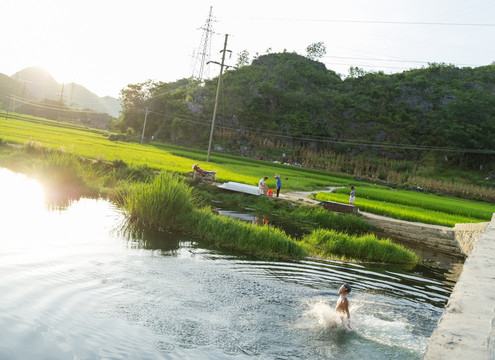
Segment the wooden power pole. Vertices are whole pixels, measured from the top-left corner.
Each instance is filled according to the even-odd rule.
[[[205,161],[209,162],[213,135],[216,116],[217,110],[218,101],[222,76],[223,71],[224,67],[226,48],[227,46],[228,34],[226,34],[225,37],[224,47],[222,53],[222,60],[220,66],[220,72],[218,80],[214,109],[212,119],[212,125],[211,130],[207,155],[207,160]]]

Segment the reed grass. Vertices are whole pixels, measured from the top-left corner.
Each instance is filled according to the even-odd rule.
[[[394,160],[358,155],[338,154],[334,151],[330,149],[317,151],[307,148],[299,152],[298,156],[302,164],[306,167],[316,168],[332,172],[348,174],[374,181],[382,181],[393,184],[400,185],[407,185],[413,187],[420,187],[427,190],[445,192],[456,196],[480,200],[495,201],[495,186],[487,184],[485,186],[471,183],[460,178],[457,174],[454,176],[443,175],[444,179],[436,178],[433,175],[439,176],[439,171],[427,166],[421,164],[417,161]],[[451,178],[456,178],[453,182]],[[468,172],[463,175],[469,175]]]
[[[115,197],[120,205],[124,207],[127,213],[130,222],[139,228],[157,229],[161,230],[168,229],[180,229],[183,225],[187,216],[193,211],[194,207],[192,196],[193,189],[185,184],[183,179],[170,173],[163,173],[155,178],[150,184],[144,183],[140,183],[134,184],[125,189],[121,189],[119,194]]]
[[[308,247],[308,252],[316,256],[325,257],[336,257],[340,256],[346,259],[352,259],[381,262],[404,264],[416,264],[419,260],[415,253],[406,249],[401,245],[396,244],[389,240],[379,240],[373,234],[369,234],[361,236],[351,235],[331,230],[319,229],[304,237],[303,240]]]
[[[303,258],[306,254],[302,247],[282,230],[274,227],[266,226],[258,226],[228,217],[214,214],[207,208],[203,208],[192,213],[189,222],[192,228],[200,230],[200,234],[206,242],[210,243],[223,248],[239,251],[244,253],[266,258]]]
[[[332,229],[338,231],[349,233],[362,234],[374,230],[373,226],[360,217],[352,214],[346,214],[329,211],[317,206],[297,206],[287,216],[296,220],[303,220],[315,224],[317,228]]]

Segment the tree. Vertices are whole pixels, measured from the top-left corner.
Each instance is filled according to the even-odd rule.
[[[352,65],[349,69],[349,77],[354,78],[362,77],[367,74],[365,70],[356,66],[357,67],[352,67]]]
[[[309,45],[306,49],[307,57],[308,58],[312,60],[318,60],[323,57],[326,53],[326,46],[323,42],[319,42],[313,43]]]
[[[144,118],[144,113],[146,105],[146,101],[151,97],[151,90],[155,85],[153,81],[149,80],[145,82],[137,84],[129,84],[126,88],[121,90],[120,98],[122,102],[122,117],[120,121],[117,125],[118,129],[123,132],[127,130],[128,127],[131,127],[138,131],[142,129]]]
[[[238,68],[249,65],[249,52],[246,50],[244,50],[239,53],[238,54],[238,58],[236,63],[236,67]]]

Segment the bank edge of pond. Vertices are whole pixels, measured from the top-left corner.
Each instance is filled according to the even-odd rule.
[[[350,235],[332,230],[320,229],[298,240],[293,239],[282,230],[266,225],[262,226],[246,223],[236,219],[217,215],[208,207],[199,207],[194,202],[193,190],[184,179],[169,173],[162,173],[151,183],[134,185],[119,195],[118,204],[127,212],[129,220],[138,227],[169,229],[187,229],[201,236],[205,241],[224,248],[236,249],[251,255],[273,258],[301,258],[309,255],[325,258],[348,259],[409,264],[418,263],[418,257],[412,252],[388,240],[379,240],[373,234],[359,235]]]
[[[359,243],[361,236],[341,233],[340,247],[331,247],[325,244],[330,239],[335,239],[335,235],[327,235],[325,229],[313,235],[311,241],[293,239],[277,228],[247,224],[237,220],[217,215],[209,208],[195,202],[193,190],[182,177],[168,173],[157,174],[152,169],[144,167],[133,167],[118,161],[111,163],[83,159],[62,151],[49,151],[35,144],[30,144],[11,152],[2,149],[1,165],[43,180],[45,187],[70,189],[69,195],[89,195],[93,197],[103,194],[125,209],[132,226],[153,229],[173,229],[193,231],[207,242],[223,248],[235,249],[253,255],[268,258],[291,258],[298,259],[308,255],[341,260],[357,260],[416,264],[419,258],[412,252],[399,245],[375,238],[366,235],[365,246],[351,256],[349,252],[349,242]],[[332,248],[332,252],[327,251]]]

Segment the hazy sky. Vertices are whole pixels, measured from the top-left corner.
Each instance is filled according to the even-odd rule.
[[[327,55],[320,60],[330,69],[347,76],[349,66],[357,66],[369,71],[399,72],[405,69],[420,68],[430,62],[439,62],[472,67],[490,64],[495,61],[495,0],[340,0],[272,1],[194,0],[183,1],[151,0],[130,1],[126,0],[0,0],[0,10],[3,36],[0,53],[0,73],[11,75],[27,66],[42,66],[60,83],[76,82],[101,96],[109,95],[117,97],[126,84],[143,82],[149,79],[168,82],[191,76],[194,63],[193,54],[198,52],[205,23],[212,5],[214,15],[211,60],[220,61],[225,34],[229,33],[228,48],[234,53],[227,63],[234,65],[239,52],[247,49],[252,59],[253,55],[286,50],[304,55],[308,44],[323,41],[327,48]],[[209,73],[211,77],[218,76],[219,66],[210,65]]]

